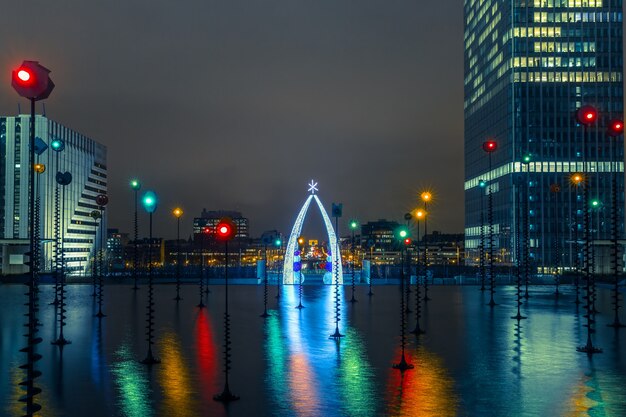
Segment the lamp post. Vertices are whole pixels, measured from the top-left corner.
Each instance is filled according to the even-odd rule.
[[[423,334],[426,332],[421,329],[420,325],[421,313],[421,305],[420,282],[421,273],[420,254],[420,249],[419,245],[420,237],[420,220],[424,220],[426,217],[426,212],[421,209],[417,209],[414,213],[415,220],[416,224],[416,250],[417,254],[416,273],[415,298],[416,308],[415,306],[416,314],[416,324],[415,329],[410,333],[417,335]]]
[[[54,278],[55,282],[54,286],[55,292],[55,296],[54,301],[49,304],[58,305],[59,280],[60,254],[63,236],[64,231],[61,230],[60,221],[61,216],[59,183],[55,181],[54,212],[54,229],[55,233],[54,242],[55,242],[54,247],[53,261],[54,265]],[[60,171],[60,154],[65,148],[65,144],[63,140],[56,138],[50,141],[50,148],[55,152],[55,167],[56,171]]]
[[[573,173],[570,177],[570,181],[575,187],[575,207],[573,211],[575,215],[574,232],[574,247],[575,257],[574,261],[575,277],[574,283],[575,287],[575,303],[577,306],[581,303],[580,298],[580,285],[579,280],[581,271],[580,256],[580,246],[578,232],[579,222],[578,224],[579,191],[580,187],[584,182],[584,177],[582,173]]]
[[[28,319],[26,337],[29,344],[20,351],[27,353],[27,363],[19,367],[25,370],[26,379],[20,383],[26,392],[20,402],[25,403],[25,411],[27,416],[31,416],[41,409],[40,405],[34,402],[34,398],[41,390],[34,386],[34,381],[41,373],[34,368],[34,364],[41,357],[35,351],[35,346],[41,342],[40,338],[36,337],[38,321],[37,316],[36,288],[38,277],[37,262],[34,257],[36,251],[35,247],[39,242],[35,242],[35,195],[34,178],[35,172],[34,168],[35,160],[35,102],[47,98],[55,86],[49,76],[49,70],[41,65],[36,61],[24,61],[19,67],[12,71],[12,86],[20,96],[30,100],[30,113],[28,178],[29,184],[28,218],[29,234],[29,250],[28,254],[29,275],[27,300],[28,311],[26,315]]]
[[[400,281],[400,320],[401,342],[401,358],[399,363],[391,365],[393,368],[402,371],[415,367],[411,364],[407,363],[405,355],[406,337],[406,315],[404,303],[404,286],[405,282],[404,271],[404,262],[403,257],[405,240],[408,239],[410,244],[410,239],[408,236],[408,229],[401,228],[396,231],[396,235],[401,243],[401,258]]]
[[[577,351],[586,353],[590,356],[595,353],[600,353],[603,351],[592,344],[591,334],[594,333],[593,324],[596,321],[592,318],[593,312],[593,300],[592,287],[591,283],[592,279],[591,239],[591,215],[590,217],[591,205],[588,200],[588,187],[583,185],[584,223],[585,244],[584,251],[584,269],[586,284],[586,292],[584,297],[586,313],[584,317],[586,318],[587,336],[587,343],[583,346],[577,347]],[[590,106],[584,106],[577,110],[576,116],[579,123],[583,125],[583,170],[583,174],[588,181],[587,164],[587,142],[588,128],[597,121],[597,113],[596,109]]]
[[[149,365],[160,363],[160,361],[154,357],[152,352],[154,325],[154,303],[153,298],[152,249],[153,231],[152,226],[153,214],[157,207],[157,195],[152,191],[146,191],[142,198],[142,204],[146,212],[149,213],[149,229],[148,252],[148,298],[146,310],[147,310],[146,331],[146,340],[148,344],[148,350],[146,358],[140,362]]]
[[[271,230],[263,233],[261,240],[264,246],[264,269],[263,267],[264,275],[264,310],[260,317],[265,318],[270,317],[267,311],[268,291],[268,252],[267,254],[268,247],[275,243],[279,239],[277,230]]]
[[[180,241],[180,219],[184,213],[180,207],[176,207],[172,212],[177,221],[177,242],[176,249],[177,247],[176,268],[176,296],[174,299],[175,301],[179,301],[183,298],[180,297],[181,271],[181,267],[180,262],[181,264],[180,253],[181,248]]]
[[[64,244],[64,239],[61,239],[60,260],[60,268],[58,272],[60,285],[59,290],[59,297],[58,304],[59,310],[58,314],[59,324],[59,337],[51,343],[60,347],[61,347],[72,342],[64,338],[63,330],[65,325],[66,314],[65,292],[65,267]],[[60,227],[63,231],[65,227],[65,194],[66,186],[70,184],[72,180],[72,175],[68,172],[62,172],[58,171],[55,178],[57,183],[62,186],[62,197],[61,210],[62,214]]]
[[[623,121],[619,119],[614,119],[609,122],[608,135],[613,138],[612,144],[613,156],[611,166],[612,166],[611,175],[611,191],[612,195],[611,202],[611,266],[614,282],[613,293],[614,321],[606,325],[618,329],[626,326],[620,322],[619,317],[620,302],[619,265],[618,257],[619,253],[619,236],[618,221],[619,221],[617,176],[619,172],[618,161],[623,161],[623,156],[619,149],[623,150],[622,139],[618,139],[623,135],[624,125]]]
[[[140,182],[136,179],[132,179],[130,182],[130,186],[134,193],[134,229],[133,252],[133,278],[134,284],[132,288],[134,290],[138,290],[139,288],[137,284],[138,278],[137,271],[139,266],[138,251],[138,192],[141,188]]]
[[[424,243],[424,259],[423,263],[424,275],[424,296],[423,300],[426,302],[430,300],[428,296],[428,257],[427,226],[427,217],[424,217],[424,235],[423,239]],[[421,193],[421,199],[424,205],[424,211],[428,213],[428,205],[432,199],[432,194],[427,191]]]
[[[280,254],[282,251],[282,240],[280,236],[275,239],[274,244],[277,249],[278,254],[277,257],[277,283],[276,294],[275,299],[276,297],[278,303],[280,299],[280,288],[282,284],[282,279],[281,272],[279,272],[283,270],[282,266],[282,262],[280,262]],[[284,261],[284,254],[283,259]]]
[[[94,253],[92,263],[92,292],[91,296],[95,298],[97,295],[98,286],[97,282],[98,276],[98,253],[99,253],[97,236],[98,232],[98,220],[101,219],[101,212],[98,210],[91,210],[90,216],[94,222],[93,241]]]
[[[105,248],[104,247],[104,235],[105,231],[104,226],[104,211],[105,207],[108,202],[108,196],[101,194],[96,197],[96,205],[99,206],[101,220],[100,221],[100,250],[98,260],[98,296],[97,294],[98,302],[98,308],[99,310],[95,317],[101,318],[106,316],[102,311],[103,295],[103,291],[104,285],[103,278],[104,274],[103,261]]]
[[[497,142],[493,140],[488,140],[483,143],[482,147],[488,156],[488,180],[489,184],[488,191],[488,211],[489,233],[488,241],[489,271],[489,284],[490,300],[488,305],[492,307],[496,305],[494,299],[495,287],[494,264],[493,254],[494,250],[493,200],[493,185],[492,164],[492,153],[497,150]]]
[[[485,281],[486,277],[485,264],[485,249],[484,244],[485,238],[485,234],[484,227],[485,229],[484,218],[484,200],[485,188],[487,184],[486,180],[481,179],[479,180],[480,194],[480,218],[479,251],[479,271],[481,280],[481,284],[480,291],[485,291]]]
[[[230,355],[230,324],[228,298],[228,241],[233,239],[236,234],[236,227],[232,220],[228,218],[221,219],[216,228],[216,235],[218,239],[223,241],[225,246],[225,299],[224,322],[224,363],[225,385],[222,393],[214,396],[214,400],[226,403],[237,400],[241,397],[232,394],[229,388],[229,373],[231,362]]]
[[[352,293],[350,302],[357,302],[355,295],[355,262],[356,258],[355,251],[355,231],[358,227],[358,223],[355,219],[350,221],[351,237],[351,279]]]

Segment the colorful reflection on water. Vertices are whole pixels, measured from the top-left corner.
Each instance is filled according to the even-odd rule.
[[[117,404],[125,417],[149,417],[155,415],[153,410],[151,398],[152,390],[150,386],[150,381],[148,377],[149,368],[139,362],[133,352],[128,341],[124,341],[114,353],[115,362],[111,366],[111,372],[114,378],[114,382],[118,392],[118,399]]]
[[[158,373],[158,379],[164,396],[159,415],[179,417],[192,417],[198,415],[196,406],[193,394],[195,385],[191,379],[189,369],[185,359],[182,354],[180,343],[175,333],[167,331],[157,344],[161,353],[161,365],[157,367]]]
[[[416,348],[406,349],[405,354],[407,362],[415,366],[414,368],[403,372],[389,368],[389,382],[387,388],[387,402],[388,406],[386,414],[396,416],[452,417],[457,415],[458,407],[458,399],[453,387],[454,383],[442,363],[441,359],[421,346]],[[395,358],[399,358],[402,352],[398,348]]]
[[[218,362],[216,346],[212,326],[205,309],[199,309],[196,317],[194,329],[195,343],[196,364],[198,371],[199,385],[201,392],[205,397],[210,398],[213,393],[217,392],[217,385],[216,381],[218,369]]]

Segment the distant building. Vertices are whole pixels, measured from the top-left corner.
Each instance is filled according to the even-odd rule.
[[[123,272],[125,268],[124,255],[124,247],[128,244],[129,240],[128,233],[120,233],[118,229],[108,229],[108,234],[106,246],[107,248],[106,258],[108,266],[109,273]]]
[[[148,268],[150,257],[152,262],[153,267],[160,267],[164,265],[165,257],[165,247],[163,239],[159,238],[145,238],[137,240],[137,253],[139,268],[144,270]],[[135,248],[133,240],[129,240],[127,245],[124,246],[124,263],[130,267],[126,268],[132,270],[132,265],[134,258],[134,252]]]
[[[386,251],[397,250],[398,244],[395,234],[396,230],[399,226],[398,222],[379,219],[379,220],[366,223],[361,226],[361,245],[366,248],[372,246],[374,251]]]
[[[425,242],[428,249],[428,261],[429,265],[463,265],[465,253],[464,246],[465,234],[444,234],[434,230],[432,233],[422,237],[420,244],[420,250],[423,250]]]
[[[194,241],[198,241],[200,237],[200,234],[203,228],[209,228],[208,234],[213,234],[216,226],[222,218],[227,217],[231,219],[236,226],[237,230],[235,237],[237,239],[245,239],[249,238],[249,218],[243,217],[242,212],[225,210],[209,211],[203,209],[200,217],[194,218],[193,229]]]
[[[65,187],[65,205],[63,213],[63,228],[60,233],[64,241],[64,254],[67,274],[76,275],[87,273],[94,255],[94,242],[100,242],[100,230],[106,230],[108,212],[104,211],[103,228],[90,217],[91,212],[99,208],[95,203],[96,195],[107,194],[107,150],[105,146],[44,116],[36,115],[35,120],[35,134],[37,141],[49,147],[35,158],[37,162],[45,165],[45,172],[36,176],[36,186],[40,201],[40,235],[42,242],[40,269],[44,272],[53,270],[53,254],[55,250],[55,193],[58,187],[55,178],[57,172],[70,171],[73,181]],[[29,268],[24,265],[24,253],[29,250],[28,232],[29,168],[29,137],[30,115],[0,116],[0,243],[1,249],[0,274],[27,273]],[[64,141],[65,149],[60,152],[53,151],[49,146],[54,138]]]

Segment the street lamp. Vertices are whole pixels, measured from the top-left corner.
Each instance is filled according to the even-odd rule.
[[[153,232],[152,226],[153,224],[153,214],[157,207],[158,202],[156,194],[151,190],[145,192],[142,198],[142,204],[144,209],[149,215],[149,229],[148,252],[148,282],[149,286],[148,291],[146,336],[147,336],[146,340],[148,344],[148,352],[146,358],[140,362],[149,365],[160,363],[160,361],[154,357],[152,352],[154,324],[154,308],[153,293],[152,254]]]
[[[614,318],[613,323],[607,324],[607,326],[617,329],[626,326],[620,322],[619,317],[620,302],[618,260],[619,247],[618,240],[619,236],[618,227],[619,213],[618,206],[619,202],[618,197],[617,176],[619,172],[618,161],[623,161],[623,155],[619,152],[620,148],[623,152],[622,138],[624,129],[624,124],[622,120],[618,119],[614,119],[609,122],[608,135],[616,140],[612,140],[613,156],[611,175],[612,175],[611,188],[612,195],[611,202],[611,243],[612,249],[611,254],[612,272],[614,280],[613,294]]]
[[[351,237],[351,254],[352,258],[351,263],[351,274],[352,294],[350,302],[358,302],[355,298],[355,261],[356,257],[355,252],[355,231],[358,227],[358,223],[355,219],[350,221]]]
[[[337,342],[345,335],[340,333],[338,326],[339,320],[340,322],[341,307],[339,296],[339,273],[341,253],[338,222],[340,217],[342,217],[343,208],[343,204],[339,203],[332,203],[332,215],[335,219],[335,231],[337,238],[337,243],[336,247],[331,249],[331,256],[333,256],[332,251],[335,252],[332,260],[334,263],[334,295],[335,317],[335,332],[329,336]]]
[[[228,241],[233,239],[236,234],[236,227],[230,218],[222,218],[216,226],[216,235],[217,239],[223,241],[225,246],[225,299],[224,322],[224,363],[225,385],[221,394],[214,395],[214,400],[226,403],[237,400],[241,397],[231,394],[229,387],[229,373],[231,361],[230,334],[230,323],[228,297]]]
[[[416,233],[417,231],[415,242],[416,240],[416,250],[417,254],[416,273],[415,297],[416,307],[416,324],[415,329],[410,333],[417,335],[423,334],[426,332],[421,329],[420,325],[421,313],[421,302],[420,285],[421,273],[420,252],[420,248],[419,244],[420,240],[420,221],[425,220],[426,216],[426,211],[422,209],[417,209],[412,213],[415,220],[417,228]]]
[[[61,216],[59,183],[55,180],[54,212],[54,229],[55,233],[54,242],[54,249],[53,260],[55,267],[54,273],[55,285],[55,298],[51,305],[58,305],[58,292],[60,287],[59,280],[59,272],[61,261],[61,248],[63,244],[63,236],[64,232],[60,227]],[[50,141],[50,148],[54,151],[55,157],[55,168],[58,172],[60,169],[60,165],[59,161],[60,153],[65,149],[65,145],[64,141],[58,138],[55,138]],[[94,292],[93,296],[95,296],[95,281],[94,282]],[[96,280],[93,276],[92,280]]]
[[[594,331],[593,326],[594,322],[592,308],[593,297],[591,279],[592,281],[591,236],[591,205],[588,200],[588,187],[584,186],[583,191],[584,213],[584,230],[585,238],[584,257],[586,288],[585,300],[587,336],[587,342],[585,346],[577,347],[577,351],[586,353],[589,355],[602,352],[602,350],[594,346],[592,342],[591,335]],[[597,111],[594,107],[586,105],[579,108],[576,114],[577,121],[584,127],[582,144],[583,154],[583,176],[587,177],[587,144],[588,128],[597,121]]]
[[[399,363],[393,365],[392,368],[402,371],[415,367],[411,364],[407,363],[405,356],[406,336],[406,314],[404,302],[404,283],[405,279],[404,274],[404,258],[403,260],[404,247],[401,248],[400,288],[400,319],[401,341],[401,358]],[[396,230],[396,238],[402,243],[406,244],[406,238],[410,240],[408,230],[403,227]]]
[[[34,168],[35,160],[35,102],[47,98],[54,87],[54,83],[49,78],[49,70],[42,66],[36,61],[23,61],[22,65],[12,72],[12,86],[19,95],[30,100],[29,159],[29,193],[28,210],[29,241],[28,264],[30,269],[27,295],[28,319],[26,336],[29,345],[21,350],[27,353],[27,363],[20,366],[26,372],[26,379],[20,383],[24,388],[26,392],[22,401],[26,403],[26,412],[29,417],[41,409],[40,405],[34,402],[34,398],[41,390],[34,386],[34,380],[41,373],[34,369],[34,363],[40,358],[35,352],[35,346],[40,343],[40,338],[36,338],[38,320],[37,319],[37,296],[36,289],[38,273],[37,268],[37,263],[35,259],[36,247],[40,243],[35,241],[35,193],[34,178],[35,172]]]
[[[280,298],[280,287],[282,284],[282,278],[281,274],[282,268],[282,264],[283,263],[279,262],[280,256],[280,252],[282,252],[282,239],[279,237],[277,237],[274,242],[275,247],[277,248],[278,256],[277,263],[278,261],[277,276],[277,286],[276,299],[279,300]],[[283,256],[283,262],[284,260],[284,254]]]
[[[522,295],[521,284],[522,286],[521,271],[521,256],[520,227],[520,223],[518,220],[515,225],[515,254],[516,266],[515,270],[516,274],[516,294],[517,314],[510,318],[517,320],[519,325],[519,321],[528,318],[521,315]],[[515,199],[515,208],[516,218],[520,215],[521,209],[520,198],[523,198],[523,187],[526,180],[522,173],[518,173],[513,176],[513,182],[517,192]]]
[[[426,302],[430,300],[428,296],[428,253],[427,230],[427,218],[425,215],[424,220],[424,235],[423,239],[424,243],[424,258],[423,262],[424,274],[424,301]],[[428,213],[428,205],[432,199],[432,194],[427,191],[421,193],[420,197],[423,202],[424,206],[424,211]]]
[[[196,307],[204,308],[203,298],[206,293],[204,289],[205,263],[204,255],[205,249],[205,240],[207,234],[211,233],[211,229],[205,225],[200,228],[200,265],[199,288],[199,303]],[[208,282],[207,285],[208,288]]]
[[[554,217],[555,232],[554,247],[554,268],[555,290],[555,295],[558,299],[559,293],[559,271],[561,263],[561,253],[560,230],[561,224],[559,220],[559,214],[560,204],[559,198],[561,187],[559,183],[554,183],[550,185],[550,192],[554,197],[554,203],[555,208]]]
[[[141,188],[140,182],[136,179],[132,179],[130,182],[130,186],[134,193],[134,233],[133,250],[134,248],[133,257],[133,276],[134,284],[132,288],[134,290],[138,290],[137,282],[138,278],[137,272],[139,263],[138,254],[138,192]]]
[[[304,255],[304,248],[305,241],[304,237],[300,236],[297,240],[299,250],[295,257],[299,258],[294,264],[294,271],[299,273],[299,304],[295,308],[299,309],[305,308],[302,304],[302,299],[303,287],[302,289],[303,281],[302,262]]]
[[[405,290],[405,294],[406,298],[405,303],[405,312],[407,315],[413,311],[410,308],[410,299],[409,299],[411,291],[410,289],[411,267],[411,261],[408,246],[405,241],[406,251],[406,260],[408,273],[404,275],[406,280]],[[406,221],[407,234],[410,229],[410,221],[412,216],[411,213],[405,213],[404,218]],[[404,268],[404,262],[402,262],[401,267]],[[405,237],[405,240],[409,238]]]
[[[180,219],[184,212],[180,207],[176,207],[172,212],[177,221],[177,243],[176,248],[177,246],[176,269],[176,297],[173,299],[177,301],[181,300],[180,293],[181,268],[180,261],[180,252],[181,248],[180,241]]]

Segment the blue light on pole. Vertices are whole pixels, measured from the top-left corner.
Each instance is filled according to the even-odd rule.
[[[64,150],[65,146],[65,145],[64,141],[58,138],[54,138],[50,143],[50,146],[53,151],[59,152]]]
[[[147,213],[154,213],[157,207],[157,198],[156,194],[152,191],[146,191],[146,192],[142,198],[142,204]]]

